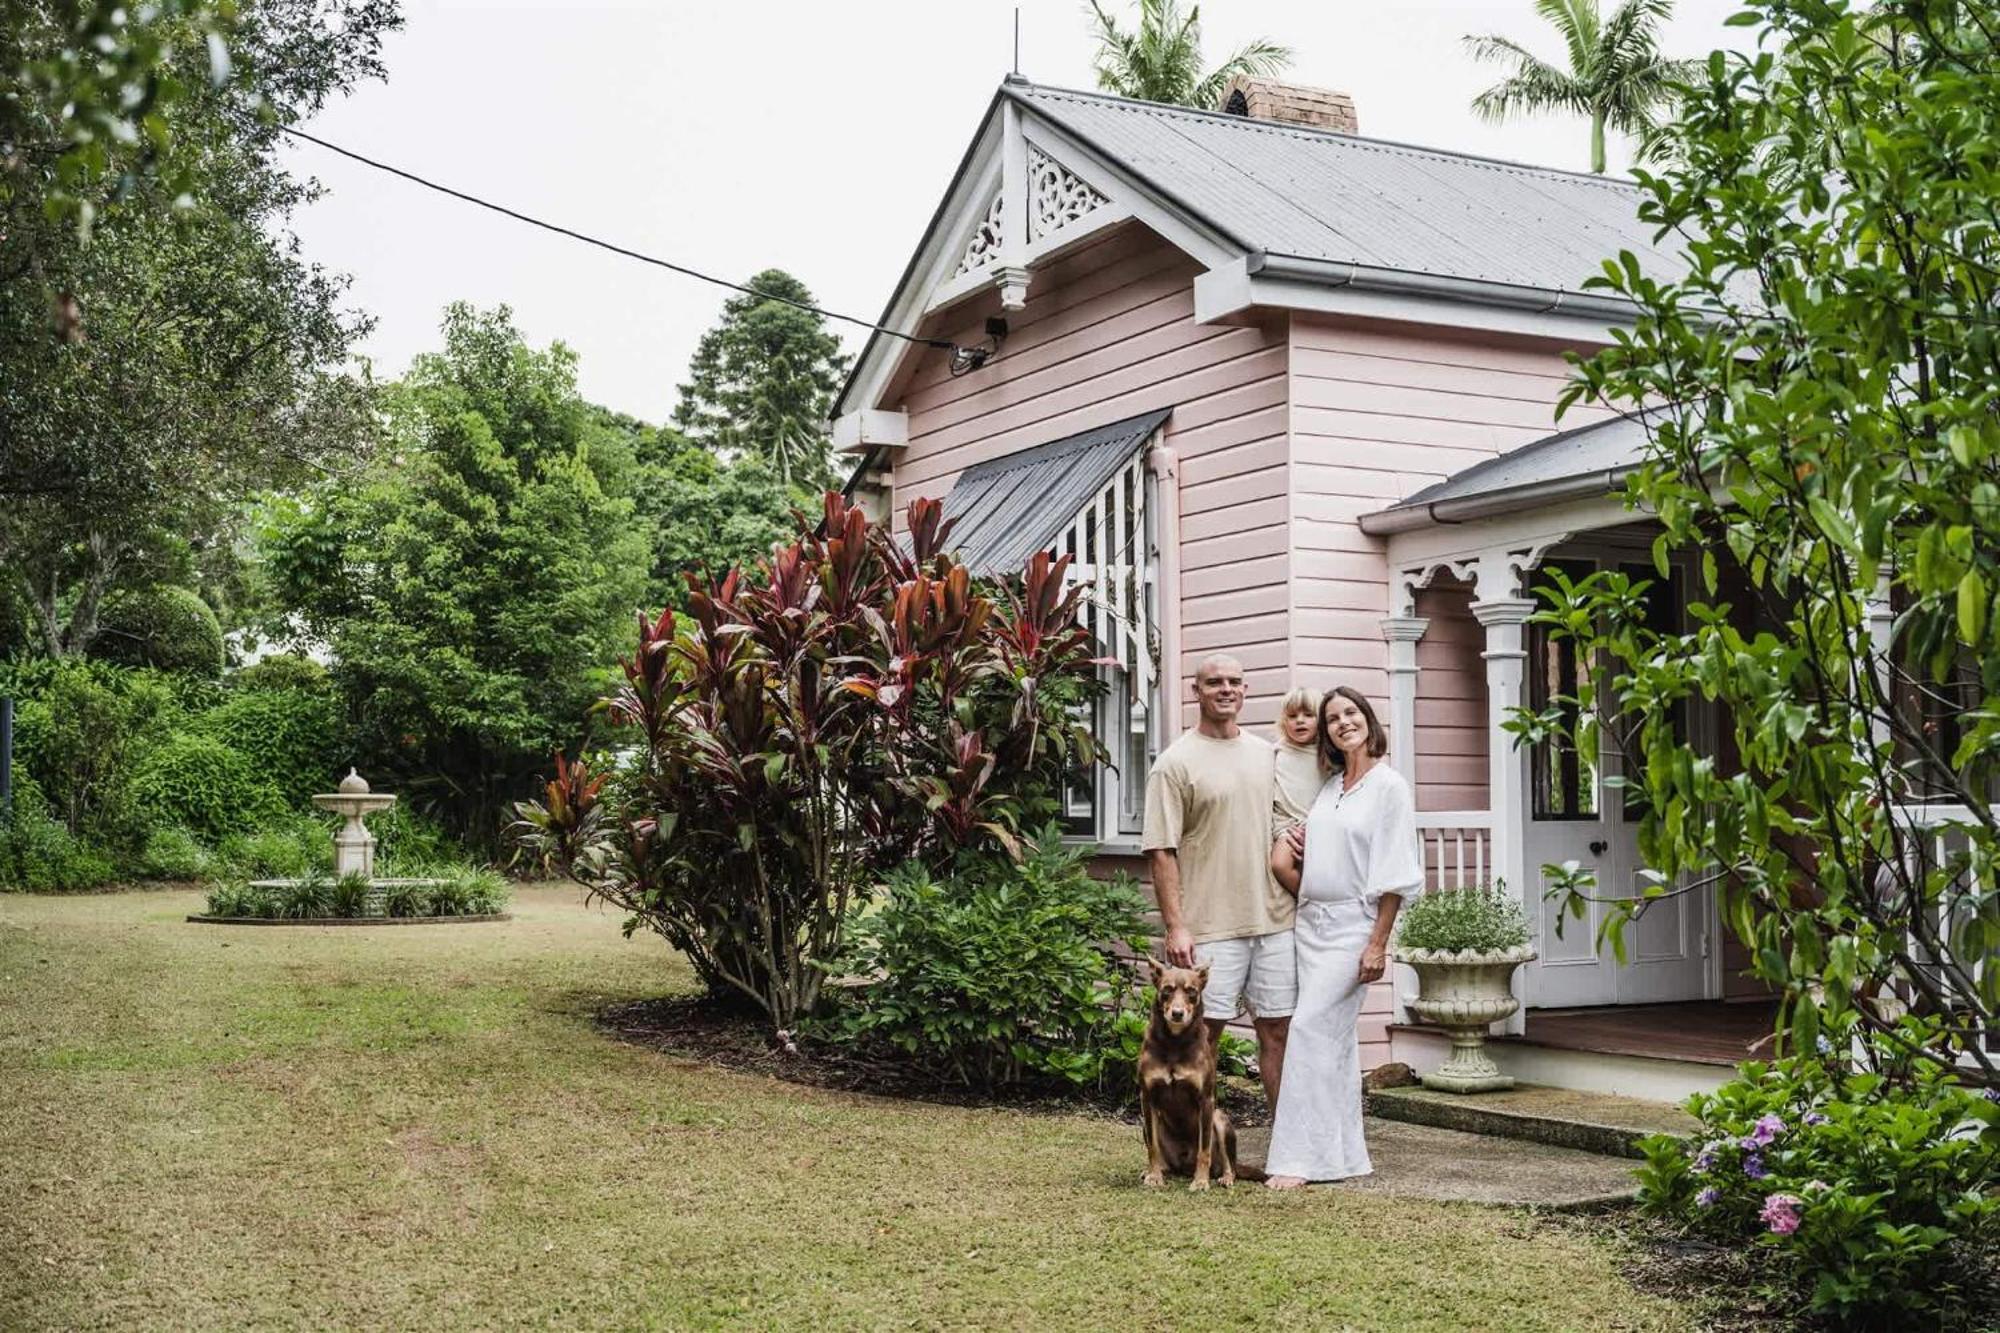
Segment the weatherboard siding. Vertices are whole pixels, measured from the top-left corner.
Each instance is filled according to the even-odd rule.
[[[1389,580],[1384,544],[1361,533],[1357,520],[1477,462],[1609,414],[1597,409],[1573,408],[1558,427],[1553,409],[1570,373],[1560,344],[1297,314],[1290,321],[1289,360],[1293,655],[1299,679],[1320,688],[1345,683],[1386,704],[1387,650],[1379,625],[1388,608]],[[1466,593],[1440,590],[1420,598],[1419,613],[1432,616],[1431,631],[1419,646],[1417,771],[1414,775],[1420,809],[1485,808],[1486,721],[1481,628],[1470,618]]]
[[[1178,455],[1180,476],[1182,679],[1175,692],[1192,722],[1187,679],[1202,654],[1226,650],[1242,660],[1249,678],[1245,721],[1268,724],[1292,679],[1287,434],[1287,335],[1282,315],[1259,327],[1200,325],[1193,320],[1194,262],[1146,230],[1131,224],[1035,272],[1025,309],[1008,313],[1009,335],[999,356],[982,369],[953,378],[941,352],[925,353],[894,404],[909,414],[909,443],[894,461],[897,523],[910,499],[944,496],[966,467],[1159,407],[1172,407],[1164,442]],[[969,302],[932,332],[965,343],[979,342],[987,315],[999,313],[996,296]]]

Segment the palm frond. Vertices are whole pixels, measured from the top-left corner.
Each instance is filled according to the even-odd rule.
[[[1566,46],[1572,71],[1580,76],[1590,68],[1596,52],[1601,24],[1597,0],[1536,0],[1534,7],[1537,13],[1558,31]]]
[[[1229,56],[1225,61],[1204,77],[1194,92],[1194,105],[1215,109],[1224,88],[1237,76],[1261,77],[1281,73],[1290,63],[1294,54],[1291,48],[1260,38],[1247,43]]]
[[[1567,111],[1588,114],[1590,103],[1581,86],[1567,77],[1544,66],[1541,71],[1519,73],[1478,94],[1470,105],[1474,113],[1489,122],[1498,123],[1517,112]]]

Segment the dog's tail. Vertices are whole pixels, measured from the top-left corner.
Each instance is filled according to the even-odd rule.
[[[1239,1162],[1235,1167],[1235,1176],[1237,1180],[1250,1183],[1261,1183],[1267,1181],[1269,1177],[1263,1168]]]

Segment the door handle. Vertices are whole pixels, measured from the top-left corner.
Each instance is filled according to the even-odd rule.
[[[1589,849],[1594,856],[1601,856],[1608,850],[1608,842],[1603,840],[1594,840],[1588,844]]]

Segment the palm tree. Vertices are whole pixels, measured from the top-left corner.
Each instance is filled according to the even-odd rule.
[[[1098,49],[1094,65],[1099,87],[1122,97],[1214,110],[1227,83],[1237,75],[1266,75],[1280,73],[1293,57],[1290,49],[1261,38],[1244,45],[1208,74],[1203,75],[1198,4],[1183,10],[1179,0],[1140,0],[1137,31],[1126,33],[1097,0],[1088,0],[1095,20]]]
[[[1470,105],[1482,119],[1497,123],[1518,112],[1570,111],[1590,118],[1592,172],[1606,171],[1605,127],[1641,137],[1653,128],[1655,112],[1674,101],[1676,84],[1693,79],[1700,62],[1664,59],[1658,52],[1657,29],[1672,13],[1672,0],[1623,0],[1608,18],[1601,15],[1598,0],[1535,0],[1535,10],[1560,32],[1568,51],[1568,70],[1558,69],[1509,39],[1495,35],[1465,37],[1474,58],[1513,66],[1509,77],[1478,95]]]

